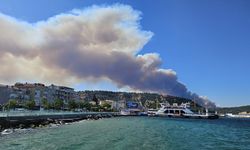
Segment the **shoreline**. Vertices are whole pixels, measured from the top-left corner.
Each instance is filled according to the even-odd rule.
[[[4,128],[0,128],[0,136],[3,136],[14,133],[22,133],[26,131],[31,131],[39,129],[51,128],[55,128],[60,127],[64,125],[71,125],[71,124],[83,122],[88,121],[93,121],[103,119],[105,119],[117,117],[134,117],[153,118],[161,118],[172,119],[195,120],[212,120],[210,119],[205,119],[185,118],[174,117],[154,116],[143,116],[127,115],[127,116],[115,114],[116,115],[102,115],[99,114],[95,115],[89,115],[84,118],[66,119],[67,118],[61,119],[49,119],[48,117],[47,121],[40,122],[42,121],[40,120],[36,120],[36,123],[27,121],[26,124],[20,124],[15,126],[11,125],[10,127]],[[230,120],[243,120],[250,121],[250,118],[233,118],[221,117],[220,120],[225,120],[223,119]]]
[[[90,119],[92,118],[81,120],[80,120],[72,122],[57,122],[46,124],[47,125],[32,126],[24,128],[8,128],[0,131],[0,138],[3,137],[10,135],[16,134],[14,135],[20,135],[32,132],[37,132],[41,131],[45,129],[45,130],[49,129],[53,129],[62,127],[66,125],[71,125],[75,124],[80,123],[91,121],[97,121],[99,120],[112,118],[114,117],[108,117],[104,118],[97,118],[99,119],[94,118]]]
[[[4,131],[6,129],[17,128],[21,129],[28,128],[33,128],[37,127],[46,126],[50,124],[61,124],[70,123],[83,120],[97,120],[103,118],[107,118],[121,116],[117,113],[111,112],[91,112],[71,113],[65,113],[65,112],[62,114],[58,114],[54,113],[48,114],[35,115],[31,113],[30,115],[26,115],[2,116],[0,118],[0,131]]]

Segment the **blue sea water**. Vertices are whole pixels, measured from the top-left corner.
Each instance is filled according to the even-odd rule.
[[[250,119],[228,119],[206,120],[178,119],[143,117],[118,117],[112,118],[77,122],[69,125],[65,125],[55,128],[46,128],[36,129],[19,133],[15,132],[9,135],[1,136],[0,139],[0,150],[69,150],[73,149],[82,150],[129,150],[191,150],[195,149],[200,150],[250,150]]]

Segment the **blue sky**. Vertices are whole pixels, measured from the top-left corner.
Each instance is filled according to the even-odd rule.
[[[157,0],[159,1],[151,0],[143,1],[127,0],[115,1],[111,0],[107,1],[99,0],[76,0],[72,1],[66,0],[35,0],[10,0],[6,1],[0,1],[0,12],[4,14],[30,22],[36,22],[41,20],[45,20],[50,17],[76,8],[80,9],[92,5],[121,3],[129,5],[142,12],[141,26],[143,30],[153,31],[154,35],[150,42],[144,47],[141,53],[158,52],[163,61],[162,68],[170,68],[176,71],[180,82],[186,85],[190,90],[202,95],[206,96],[220,106],[234,106],[250,104],[250,63],[249,59],[250,55],[250,1],[246,0],[192,0],[188,1],[184,0]],[[103,82],[96,85],[102,89],[108,88],[115,91],[116,87],[108,83]],[[75,88],[96,88],[85,85],[80,85]]]

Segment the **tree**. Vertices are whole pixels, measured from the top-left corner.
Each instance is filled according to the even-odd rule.
[[[79,108],[83,109],[84,108],[87,110],[91,110],[92,105],[90,103],[86,102],[84,102],[80,101],[79,104]]]
[[[35,107],[35,101],[33,100],[28,100],[27,102],[26,100],[25,106],[26,108],[31,110],[32,109]]]
[[[45,98],[43,99],[42,100],[42,105],[44,109],[50,109],[51,107],[51,106],[47,99]]]
[[[56,99],[54,102],[54,108],[57,110],[63,109],[62,108],[64,104],[63,100],[59,99]]]
[[[111,104],[110,104],[106,102],[103,104],[102,103],[102,108],[106,111],[111,111]]]
[[[93,101],[97,104],[96,105],[100,104],[98,102],[98,100],[95,94],[94,95],[92,101]]]
[[[77,104],[74,100],[70,100],[68,103],[68,108],[71,110],[75,110],[73,109],[77,108]]]
[[[81,109],[85,108],[84,107],[84,102],[80,101],[78,103],[78,107]]]
[[[7,107],[7,109],[15,109],[17,106],[17,101],[13,99],[10,99],[6,105]]]

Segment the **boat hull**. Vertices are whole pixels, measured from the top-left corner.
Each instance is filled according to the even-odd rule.
[[[192,115],[187,114],[183,115],[179,115],[167,114],[156,114],[153,116],[160,117],[175,118],[182,118],[197,119],[218,119],[219,117],[219,116],[215,114],[207,115],[192,114]]]

